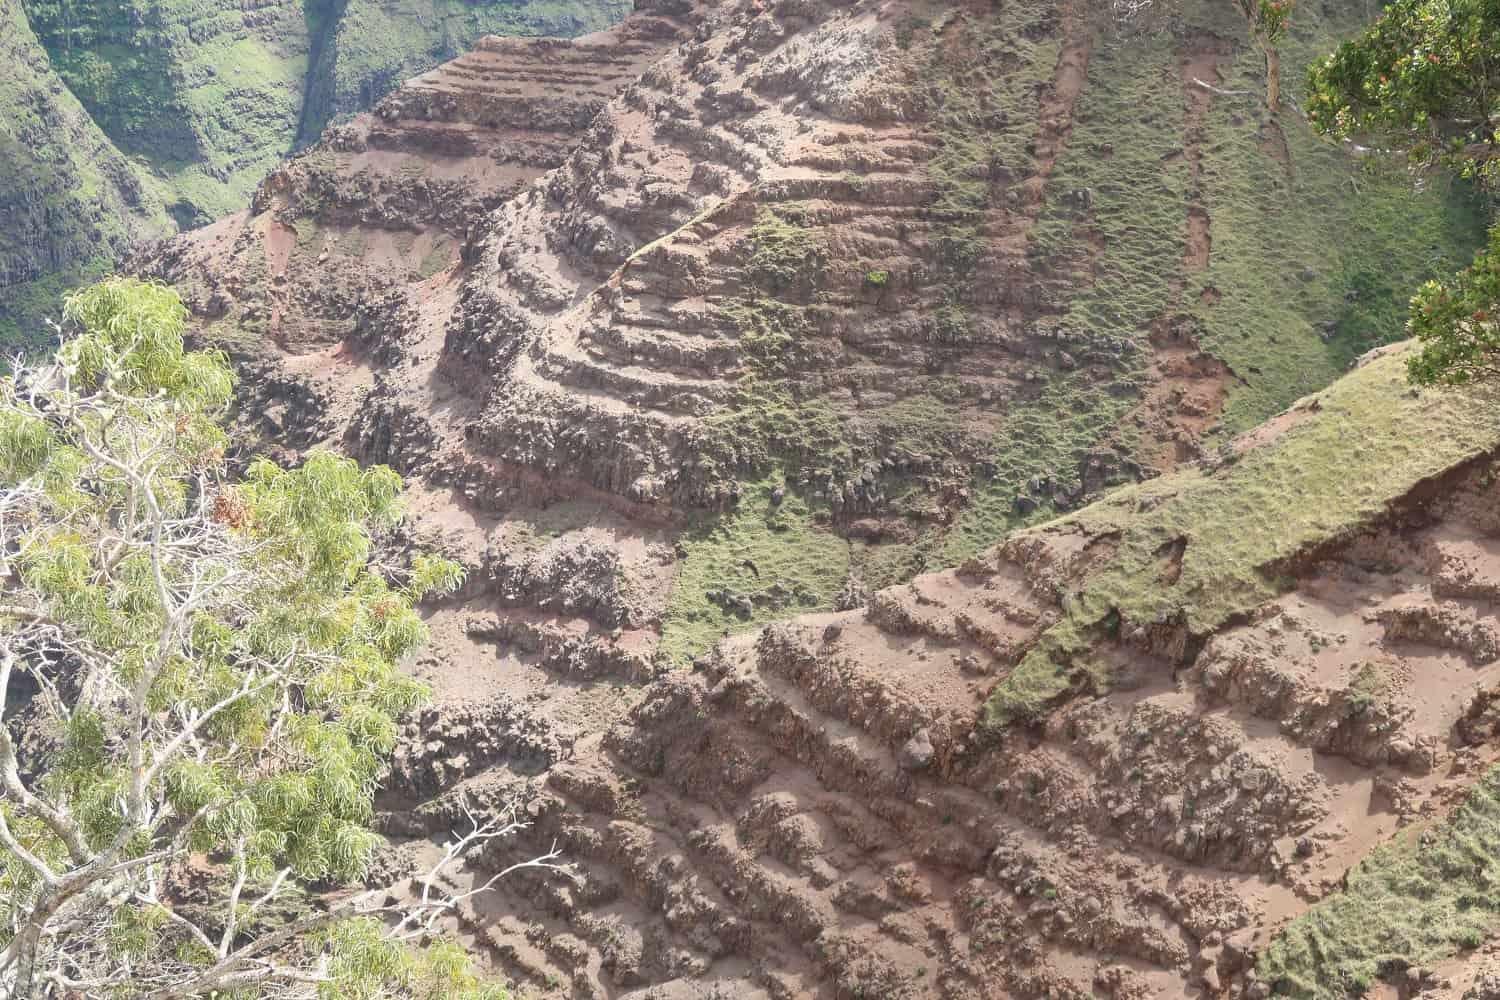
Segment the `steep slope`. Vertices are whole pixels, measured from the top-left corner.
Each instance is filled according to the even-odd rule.
[[[4,5],[16,69],[0,82],[0,98],[23,110],[40,99],[58,104],[59,111],[17,111],[16,124],[43,113],[93,122],[27,131],[27,143],[0,150],[0,198],[24,205],[32,220],[0,235],[0,252],[16,264],[0,270],[0,319],[19,328],[42,328],[40,301],[51,302],[77,271],[110,267],[133,238],[162,233],[172,221],[181,227],[200,225],[246,206],[253,188],[300,142],[315,139],[328,120],[369,106],[402,79],[459,54],[486,33],[574,35],[611,25],[627,12],[624,0],[544,0],[517,4],[436,0],[273,0],[248,4],[238,0],[78,3],[67,0],[17,0]],[[44,171],[40,182],[34,164],[69,161],[87,166]],[[78,171],[105,171],[106,179],[73,184]],[[15,332],[0,329],[0,343],[15,343]],[[38,183],[58,193],[49,204]],[[95,199],[92,193],[103,185],[115,188]],[[46,273],[52,280],[29,285]]]
[[[631,48],[519,44],[485,49],[417,82],[271,179],[251,215],[178,241],[149,269],[215,291],[209,334],[243,346],[271,329],[265,360],[293,373],[315,366],[353,329],[392,323],[357,382],[297,390],[337,413],[303,434],[345,440],[366,458],[395,461],[512,522],[551,499],[584,497],[640,523],[670,522],[682,562],[659,618],[664,654],[680,665],[722,633],[839,600],[970,556],[1014,527],[1072,507],[1101,488],[1172,468],[1335,377],[1359,351],[1399,334],[1406,288],[1470,248],[1480,228],[1460,188],[1412,190],[1405,178],[1366,170],[1313,139],[1291,113],[1271,120],[1254,100],[1258,62],[1236,21],[1215,6],[1190,4],[1166,23],[1119,26],[1037,0],[996,10],[879,4],[711,8],[695,38],[677,47],[658,6],[627,21]],[[1288,64],[1326,46],[1344,15],[1307,16]],[[462,190],[475,163],[504,165],[473,193]],[[363,250],[399,236],[399,265]],[[511,198],[500,182],[551,172]],[[452,272],[432,246],[466,247]],[[387,269],[378,299],[367,292],[371,269]],[[366,132],[383,153],[354,152]]]
[[[368,107],[403,78],[457,55],[486,33],[572,35],[606,26],[626,13],[621,3],[449,4],[420,0],[285,0],[247,5],[234,1],[78,5],[57,0],[24,0],[25,11],[58,72],[121,151],[143,159],[180,223],[194,226],[241,208],[264,175],[284,158],[301,133],[313,139],[332,116]],[[333,92],[305,94],[305,88],[325,74],[333,81]]]
[[[0,291],[26,287],[32,298],[52,309],[60,286],[81,273],[105,271],[135,240],[164,233],[170,223],[161,203],[55,74],[19,6],[9,3],[0,7],[0,52],[7,65],[5,86],[0,87],[0,159],[4,175],[0,187]],[[23,342],[17,318],[6,306],[14,307],[33,318],[40,310],[17,298],[0,304],[0,344],[9,348]],[[30,329],[27,339],[46,340],[45,329]],[[48,271],[58,273],[59,282],[36,283]]]
[[[55,69],[119,150],[141,161],[142,173],[162,194],[179,225],[199,225],[241,206],[260,179],[288,153],[296,129],[310,37],[302,2],[277,2],[246,5],[237,2],[80,4],[38,0],[22,4]]]

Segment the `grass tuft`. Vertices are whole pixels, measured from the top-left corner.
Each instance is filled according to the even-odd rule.
[[[816,524],[813,510],[806,500],[787,491],[779,505],[773,501],[773,491],[784,485],[778,476],[748,485],[737,509],[707,519],[680,539],[685,553],[664,617],[660,652],[672,663],[683,666],[725,634],[749,630],[778,619],[805,612],[830,609],[849,568],[849,544]]]

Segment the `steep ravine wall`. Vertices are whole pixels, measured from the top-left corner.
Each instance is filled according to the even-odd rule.
[[[411,669],[434,686],[436,704],[410,723],[382,804],[391,836],[440,835],[459,804],[525,796],[535,828],[455,877],[462,888],[554,836],[584,868],[581,884],[520,877],[464,911],[458,934],[523,991],[576,998],[1265,996],[1279,981],[1250,975],[1270,941],[1324,940],[1284,926],[1334,891],[1348,866],[1414,823],[1442,816],[1486,764],[1496,660],[1492,398],[1409,392],[1394,352],[1337,379],[1403,308],[1396,288],[1472,245],[1462,190],[1413,192],[1402,176],[1352,175],[1355,164],[1233,90],[1255,90],[1260,62],[1229,11],[1192,3],[1135,27],[1049,1],[939,6],[896,1],[649,2],[611,31],[570,41],[495,39],[412,81],[271,174],[248,211],[149,248],[131,264],[180,288],[203,341],[229,349],[246,372],[237,431],[289,460],[317,445],[400,466],[413,490],[410,533],[470,567],[465,592],[430,612],[433,645]],[[1358,18],[1338,6],[1310,10],[1291,48],[1310,54]]]
[[[0,152],[0,201],[16,206],[17,222],[0,232],[0,345],[16,344],[24,335],[46,340],[41,316],[56,312],[55,300],[72,283],[110,267],[134,239],[206,223],[245,206],[256,184],[294,149],[315,140],[329,121],[369,106],[403,80],[463,52],[485,34],[573,36],[609,26],[627,13],[627,0],[538,0],[522,3],[456,0],[181,0],[81,3],[74,0],[6,0],[3,16],[17,21],[6,40],[15,57],[0,84],[0,106],[14,108],[4,125],[9,134]],[[41,130],[25,127],[33,115],[52,123]],[[80,102],[89,124],[76,122]]]
[[[136,240],[169,232],[172,223],[157,192],[139,176],[133,164],[119,151],[57,75],[18,2],[0,3],[0,52],[6,68],[0,84],[0,347],[10,350],[25,339],[43,342],[49,339],[40,317],[56,313],[57,299],[70,283],[104,270]]]

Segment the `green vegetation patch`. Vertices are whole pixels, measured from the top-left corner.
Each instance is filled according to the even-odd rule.
[[[5,364],[3,359],[18,351],[33,357],[56,346],[56,335],[47,321],[61,322],[61,304],[67,292],[75,288],[101,279],[112,270],[111,261],[94,259],[49,273],[40,278],[5,289],[0,304],[0,368]]]
[[[1000,540],[1012,530],[1056,515],[1052,501],[1042,497],[1033,511],[1018,510],[1014,502],[1034,477],[1049,477],[1060,489],[1071,489],[1079,484],[1079,460],[1114,428],[1135,403],[1130,382],[1101,383],[1094,372],[1046,373],[1039,394],[1015,403],[992,444],[994,474],[977,478],[971,489],[971,501],[956,518],[926,569],[957,565]]]
[[[751,374],[742,377],[735,385],[735,395],[728,410],[711,415],[703,422],[696,454],[697,467],[708,476],[724,470],[730,477],[763,476],[778,466],[795,470],[814,460],[825,466],[847,467],[852,454],[841,416],[824,400],[797,397],[786,382]]]
[[[943,542],[945,535],[941,524],[933,524],[922,527],[910,541],[883,540],[876,542],[850,540],[850,573],[870,592],[900,584],[925,571],[936,559],[935,551]]]
[[[783,486],[779,476],[748,485],[738,508],[710,518],[679,541],[685,551],[664,617],[660,652],[676,665],[686,664],[725,634],[752,629],[775,620],[810,611],[831,609],[832,601],[846,577],[850,560],[848,543],[817,524],[812,507],[802,498],[787,491],[779,505],[773,501],[773,491]]]
[[[1348,709],[1351,715],[1359,715],[1368,711],[1385,698],[1392,689],[1393,681],[1389,667],[1379,662],[1365,662],[1360,664],[1354,673],[1347,688],[1348,699]]]
[[[995,7],[982,15],[948,11],[933,31],[929,61],[917,93],[929,110],[940,145],[926,167],[937,192],[931,211],[948,225],[938,236],[948,259],[963,262],[984,249],[975,241],[980,212],[990,204],[993,181],[1006,177],[1017,181],[1032,172],[1035,141],[1039,133],[1036,92],[1051,76],[1061,51],[1056,6],[1036,0],[1019,0]]]
[[[744,267],[751,286],[744,296],[721,307],[725,318],[737,329],[746,371],[737,382],[730,405],[703,421],[697,463],[702,472],[756,480],[782,468],[794,476],[810,462],[837,468],[851,464],[854,454],[843,420],[827,399],[803,390],[795,375],[809,366],[816,348],[814,314],[817,307],[803,304],[811,298],[827,256],[815,230],[804,224],[801,207],[791,204],[761,210],[742,247]]]
[[[1379,979],[1415,966],[1432,964],[1458,951],[1478,947],[1500,927],[1500,880],[1494,876],[1500,861],[1500,770],[1490,770],[1446,821],[1423,832],[1410,831],[1369,854],[1347,874],[1344,887],[1308,910],[1274,938],[1258,962],[1257,973],[1279,995],[1308,1000],[1331,1000],[1362,995]]]
[[[447,269],[453,261],[453,246],[451,240],[445,236],[439,236],[419,262],[417,273],[421,279],[426,280]]]
[[[960,515],[939,552],[938,565],[955,564],[996,542],[1014,527],[1052,512],[1045,502],[1034,512],[1017,512],[1013,503],[1034,477],[1047,477],[1064,490],[1079,486],[1079,461],[1109,433],[1136,402],[1136,384],[1148,359],[1143,349],[1150,324],[1166,310],[1185,249],[1187,166],[1180,156],[1185,104],[1174,70],[1177,39],[1164,35],[1122,37],[1104,34],[1095,39],[1086,86],[1075,107],[1073,130],[1051,176],[1028,251],[1040,270],[1082,286],[1060,303],[1059,313],[1039,319],[1037,332],[1077,359],[1103,359],[1109,369],[1038,370],[1039,391],[1013,401],[990,448],[995,473],[974,479],[972,502]]]
[[[762,207],[754,225],[750,228],[747,241],[746,269],[751,280],[767,292],[773,294],[801,285],[814,283],[823,267],[825,252],[811,232],[794,213],[784,208],[781,214]]]
[[[1284,583],[1273,576],[1276,565],[1316,544],[1336,538],[1378,517],[1419,482],[1500,445],[1500,427],[1492,418],[1498,392],[1489,387],[1415,393],[1404,381],[1408,347],[1394,350],[1345,377],[1304,405],[1302,417],[1279,437],[1214,470],[1190,469],[1120,490],[1097,503],[1033,531],[1061,533],[1076,527],[1091,537],[1114,536],[1114,551],[1092,568],[1082,588],[1064,598],[1064,618],[1049,630],[995,691],[986,707],[986,723],[996,725],[1034,715],[1067,690],[1076,671],[1086,667],[1092,641],[1122,623],[1176,623],[1201,636],[1278,594]],[[1181,550],[1180,573],[1163,574],[1163,551]]]
[[[1204,201],[1211,219],[1212,244],[1209,269],[1195,276],[1186,296],[1202,326],[1200,345],[1227,363],[1237,376],[1223,418],[1223,433],[1239,433],[1285,407],[1290,401],[1326,385],[1368,349],[1403,338],[1409,298],[1423,281],[1461,266],[1484,240],[1484,214],[1467,183],[1435,178],[1417,181],[1400,162],[1356,157],[1345,148],[1317,138],[1293,109],[1285,109],[1274,122],[1254,97],[1214,99],[1205,122]],[[1367,23],[1358,8],[1330,10],[1324,18],[1298,15],[1285,50],[1288,87],[1299,97],[1305,66]],[[1224,88],[1261,94],[1262,60],[1256,51],[1246,48],[1220,67]],[[1234,30],[1236,17],[1227,5],[1208,26],[1222,33]]]

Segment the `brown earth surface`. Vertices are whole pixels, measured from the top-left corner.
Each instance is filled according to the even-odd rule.
[[[1120,345],[1062,343],[1043,322],[1089,279],[1091,261],[1040,260],[1027,251],[1048,181],[1071,136],[1095,36],[1083,10],[1051,6],[1028,29],[1055,48],[1038,83],[1021,91],[1037,110],[1023,156],[987,164],[983,205],[944,215],[947,180],[931,167],[952,146],[921,86],[930,59],[975,60],[970,24],[993,15],[991,5],[811,0],[645,0],[617,29],[574,40],[495,39],[410,83],[270,176],[250,211],[149,249],[133,265],[180,288],[205,336],[229,350],[246,373],[238,420],[286,457],[325,444],[410,474],[413,540],[449,551],[471,569],[464,591],[431,613],[432,649],[412,669],[434,685],[435,703],[410,722],[380,806],[384,830],[399,842],[440,838],[468,804],[527,800],[533,826],[517,842],[491,845],[453,878],[460,889],[555,842],[580,866],[578,882],[527,872],[466,903],[457,928],[484,963],[531,995],[587,998],[1260,996],[1249,970],[1270,933],[1336,886],[1349,866],[1400,827],[1441,815],[1494,754],[1470,720],[1479,694],[1500,682],[1500,498],[1482,461],[1453,471],[1446,502],[1402,505],[1288,567],[1281,597],[1207,635],[1173,622],[1136,623],[1096,645],[1110,682],[1057,701],[1032,725],[985,730],[980,710],[1115,541],[1073,525],[1031,530],[966,564],[807,616],[732,635],[683,670],[658,655],[664,617],[693,518],[733,506],[770,451],[792,455],[788,485],[826,499],[834,526],[894,532],[953,516],[1009,401],[1028,397],[1036,370],[1116,370]],[[1198,460],[1237,375],[1197,345],[1182,290],[1215,253],[1199,186],[1203,119],[1228,41],[1192,35],[1178,44],[1189,199],[1183,207],[1182,275],[1151,328],[1144,385],[1123,426],[1140,446],[1095,455],[1085,490]],[[908,392],[932,375],[961,385],[941,419],[949,450],[940,456],[893,437]],[[766,381],[846,429],[838,459],[745,404]],[[1317,404],[1306,402],[1227,449],[1243,456],[1291,431]],[[956,268],[974,289],[957,342],[942,324]],[[1473,962],[1441,973],[1460,994],[1480,972]],[[797,337],[775,338],[778,307],[796,309]],[[1163,580],[1180,573],[1184,542],[1161,552]],[[925,18],[919,41],[898,43],[915,11]],[[893,481],[920,483],[915,500],[887,495]],[[1089,192],[1080,193],[1077,226],[1089,231]],[[970,226],[978,253],[951,251]]]
[[[690,673],[653,677],[636,635],[623,630],[604,655],[558,652],[586,627],[538,623],[478,594],[434,615],[435,652],[417,667],[439,687],[439,703],[411,724],[381,809],[396,837],[441,836],[469,804],[526,798],[535,824],[521,840],[491,849],[453,883],[457,889],[556,844],[580,864],[580,881],[518,876],[463,911],[465,939],[522,984],[578,996],[790,997],[1245,996],[1254,957],[1272,932],[1339,884],[1346,869],[1399,829],[1439,819],[1497,754],[1473,722],[1500,677],[1500,525],[1493,463],[1488,459],[1452,471],[1438,503],[1415,500],[1302,561],[1283,596],[1204,638],[1175,627],[1126,627],[1095,650],[1109,664],[1108,694],[1069,698],[1033,725],[990,734],[977,724],[985,697],[1062,612],[1059,599],[1085,579],[1112,539],[1070,526],[1033,530],[970,565],[877,593],[863,610],[804,617],[723,642]],[[1474,959],[1437,970],[1430,987],[1480,975]]]

